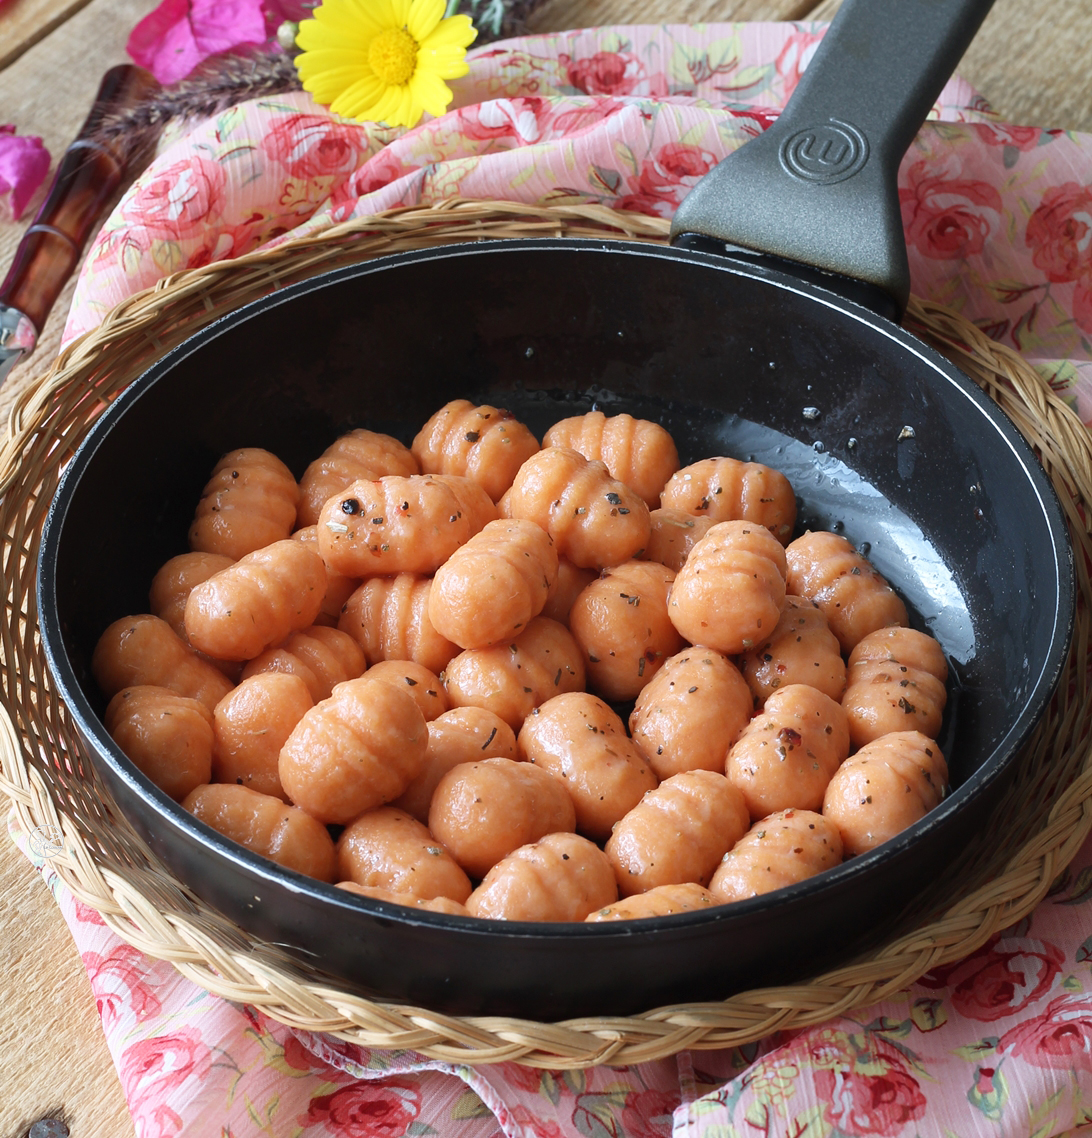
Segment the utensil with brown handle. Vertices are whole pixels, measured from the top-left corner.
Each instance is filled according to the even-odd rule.
[[[155,79],[144,70],[129,64],[116,66],[105,73],[91,110],[80,131],[62,157],[48,195],[17,248],[12,266],[0,287],[0,384],[16,364],[33,350],[50,311],[75,268],[92,230],[140,147],[124,134],[103,142],[99,128],[105,117],[150,95],[158,86]]]

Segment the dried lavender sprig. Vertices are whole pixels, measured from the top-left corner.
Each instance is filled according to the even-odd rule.
[[[282,52],[266,53],[254,52],[250,54],[226,54],[209,58],[184,79],[155,91],[139,103],[121,113],[105,116],[99,128],[100,135],[105,141],[122,136],[145,139],[151,145],[167,124],[177,119],[210,117],[246,100],[275,95],[300,88],[300,82],[292,58]]]
[[[210,117],[240,103],[256,98],[268,97],[302,89],[293,61],[294,51],[253,51],[214,56],[204,61],[186,78],[152,93],[145,100],[122,112],[104,117],[99,129],[102,140],[109,141],[124,135],[138,150],[150,151],[167,123],[180,119]],[[528,17],[542,0],[458,0],[455,6],[470,15],[479,31],[475,46],[526,33]]]

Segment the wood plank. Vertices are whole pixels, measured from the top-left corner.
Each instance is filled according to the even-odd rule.
[[[43,39],[87,4],[90,0],[10,0],[0,11],[0,69],[7,66],[21,55]]]
[[[116,1072],[106,1044],[85,971],[64,921],[36,872],[6,838],[0,835],[0,924],[6,956],[0,1021],[0,1134],[22,1137],[35,1120],[63,1116],[72,1133],[107,1138],[133,1138],[134,1130]],[[82,124],[105,69],[127,60],[123,47],[133,26],[156,5],[156,0],[80,0],[12,0],[0,22],[3,57],[14,60],[0,71],[1,120],[15,122],[21,134],[40,134],[56,161]],[[33,356],[14,371],[0,393],[0,414],[4,414],[18,391],[47,369],[55,357],[75,281],[70,282],[56,307]],[[0,276],[5,272],[18,241],[44,195],[44,187],[21,223],[0,224]],[[13,55],[9,36],[23,35],[21,54]],[[63,14],[63,23],[50,33],[48,23]],[[33,42],[33,28],[44,33]]]
[[[956,71],[976,88],[1005,122],[1092,133],[1092,105],[1088,77],[1087,45],[1092,42],[1092,5],[1074,3],[1070,0],[1040,0],[1030,5],[1024,0],[997,0]],[[831,20],[842,0],[822,0],[813,9],[809,18]]]
[[[33,869],[9,843],[0,837],[0,919],[6,964],[0,1013],[0,1135],[22,1136],[34,1120],[62,1111],[74,1134],[93,1134],[100,1138],[132,1138],[133,1130],[91,998],[87,979],[66,926]],[[0,119],[17,123],[22,133],[40,134],[58,157],[83,120],[103,70],[125,60],[124,43],[132,27],[157,0],[10,0],[0,16]],[[1092,106],[1081,56],[1092,37],[1092,8],[1065,0],[1041,0],[1032,7],[1020,0],[999,0],[960,70],[1008,120],[1092,131]],[[548,0],[536,13],[531,25],[538,32],[609,23],[688,22],[739,19],[831,18],[838,0],[698,0]],[[70,284],[46,327],[38,352],[14,373],[0,397],[0,414],[18,389],[47,369],[56,352],[72,289]],[[20,225],[0,224],[0,272],[7,264],[28,218]]]
[[[133,26],[156,5],[157,0],[92,0],[49,35],[0,72],[0,120],[14,122],[20,134],[41,136],[55,164],[83,123],[105,71],[111,66],[129,61],[123,47]],[[71,281],[42,332],[36,353],[14,370],[0,393],[0,413],[5,415],[16,391],[43,372],[56,355],[75,281]],[[0,280],[6,272],[20,238],[30,224],[46,192],[53,170],[19,223],[0,222]],[[34,0],[42,7],[53,0]]]
[[[959,67],[960,72],[1009,123],[1092,132],[1092,95],[1089,83],[1088,45],[1092,42],[1092,5],[1071,0],[1038,0],[1032,5],[1023,0],[998,0]]]
[[[41,878],[4,833],[0,839],[0,926],[3,930],[4,956],[3,998],[0,1005],[0,1135],[22,1138],[33,1123],[42,1118],[63,1117],[73,1135],[93,1135],[97,1138],[133,1138],[134,1131],[118,1077],[104,1039],[88,979],[66,925]]]
[[[815,0],[640,0],[546,0],[532,15],[529,21],[530,29],[536,33],[622,23],[671,23],[680,24],[740,20],[789,20],[803,18],[813,5]]]

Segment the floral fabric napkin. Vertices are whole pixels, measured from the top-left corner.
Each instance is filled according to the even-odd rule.
[[[296,1031],[212,996],[119,940],[38,861],[81,950],[138,1135],[334,1135],[347,1138],[437,1134],[447,1138],[737,1138],[948,1135],[954,1138],[1050,1137],[1092,1120],[1092,952],[1087,903],[1092,894],[1092,842],[1032,918],[999,934],[968,960],[930,975],[897,998],[816,1027],[740,1049],[690,1053],[630,1068],[541,1072],[510,1063],[475,1069],[358,1047]],[[112,305],[175,270],[233,256],[379,210],[453,196],[538,202],[597,202],[669,217],[692,185],[723,156],[765,128],[792,92],[825,26],[808,24],[713,24],[700,27],[617,27],[511,40],[474,51],[453,110],[408,132],[339,121],[300,93],[243,104],[195,127],[169,144],[119,203],[86,258],[65,337],[92,329]],[[1003,124],[963,81],[951,81],[902,164],[900,190],[915,293],[949,304],[1025,355],[1092,423],[1092,136]]]
[[[242,104],[198,126],[167,147],[124,197],[86,257],[66,331],[67,339],[96,326],[110,306],[176,270],[230,257],[395,206],[436,202],[452,196],[534,202],[593,202],[670,217],[690,187],[726,154],[765,128],[791,94],[826,25],[754,23],[603,28],[503,41],[469,53],[470,74],[457,82],[454,109],[409,131],[341,121],[300,93]],[[1092,422],[1092,139],[1062,130],[1004,124],[965,82],[950,81],[901,165],[900,190],[914,292],[950,305],[1030,360]]]

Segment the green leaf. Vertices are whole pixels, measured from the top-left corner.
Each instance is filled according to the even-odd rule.
[[[816,1103],[808,1108],[794,1119],[794,1128],[791,1132],[794,1138],[828,1138],[831,1129],[824,1118],[824,1105]]]
[[[623,181],[622,176],[618,171],[598,166],[593,164],[588,178],[593,187],[598,186],[611,195],[616,195],[619,191]]]
[[[639,164],[630,146],[621,140],[615,142],[613,147],[615,156],[619,159],[620,163],[629,168],[631,172],[635,175],[639,172]]]
[[[492,1113],[477,1094],[468,1088],[456,1101],[452,1111],[452,1118],[458,1120],[466,1120],[484,1117],[491,1117]]]
[[[978,1061],[993,1053],[996,1049],[999,1037],[987,1037],[977,1042],[954,1049],[952,1053],[961,1058],[970,1061]]]
[[[710,42],[706,45],[703,62],[710,75],[732,71],[737,67],[742,54],[740,39],[738,35],[728,37]],[[761,70],[756,67],[747,70]]]
[[[1042,288],[1042,285],[1009,279],[1000,279],[986,282],[985,286],[989,293],[998,301],[1003,304],[1014,303],[1030,293]]]
[[[717,91],[728,94],[741,95],[745,93],[752,96],[767,88],[775,73],[775,67],[771,64],[741,68],[732,74],[730,78],[718,79],[715,85]]]
[[[438,1132],[431,1126],[418,1120],[414,1120],[407,1125],[406,1134],[409,1138],[424,1138],[429,1135],[434,1135]]]
[[[696,146],[700,145],[708,129],[708,125],[704,120],[692,126],[680,136],[679,142],[685,145],[691,145]]]
[[[1000,1067],[995,1068],[978,1066],[975,1071],[975,1083],[968,1092],[968,1101],[992,1121],[1000,1121],[1008,1096],[1007,1085]]]
[[[1068,890],[1068,895],[1064,899],[1060,899],[1057,903],[1068,905],[1077,905],[1092,899],[1092,865],[1080,871]]]
[[[752,1100],[745,1113],[745,1121],[758,1130],[767,1130],[769,1123],[769,1113],[767,1104],[759,1100]]]
[[[605,1093],[588,1092],[579,1096],[572,1118],[578,1130],[589,1138],[623,1138],[618,1116],[625,1104],[627,1093],[624,1089]]]
[[[942,1000],[931,998],[920,998],[915,1001],[911,1009],[911,1018],[919,1031],[926,1032],[931,1031],[943,1026],[947,1021],[947,1011]]]
[[[577,1096],[582,1095],[587,1091],[587,1079],[586,1072],[582,1069],[576,1069],[565,1071],[562,1076],[564,1084]]]
[[[614,1123],[614,1118],[610,1117],[605,1121],[594,1111],[578,1106],[573,1112],[572,1119],[579,1132],[587,1138],[620,1138],[619,1133]]]
[[[559,1104],[562,1093],[562,1087],[559,1083],[553,1072],[546,1070],[541,1072],[541,1079],[539,1088],[539,1092],[549,1099],[552,1104],[556,1106]]]
[[[909,1035],[912,1029],[913,1023],[912,1019],[898,1020],[891,1017],[881,1016],[866,1025],[866,1032],[882,1033],[886,1037],[902,1038]]]

